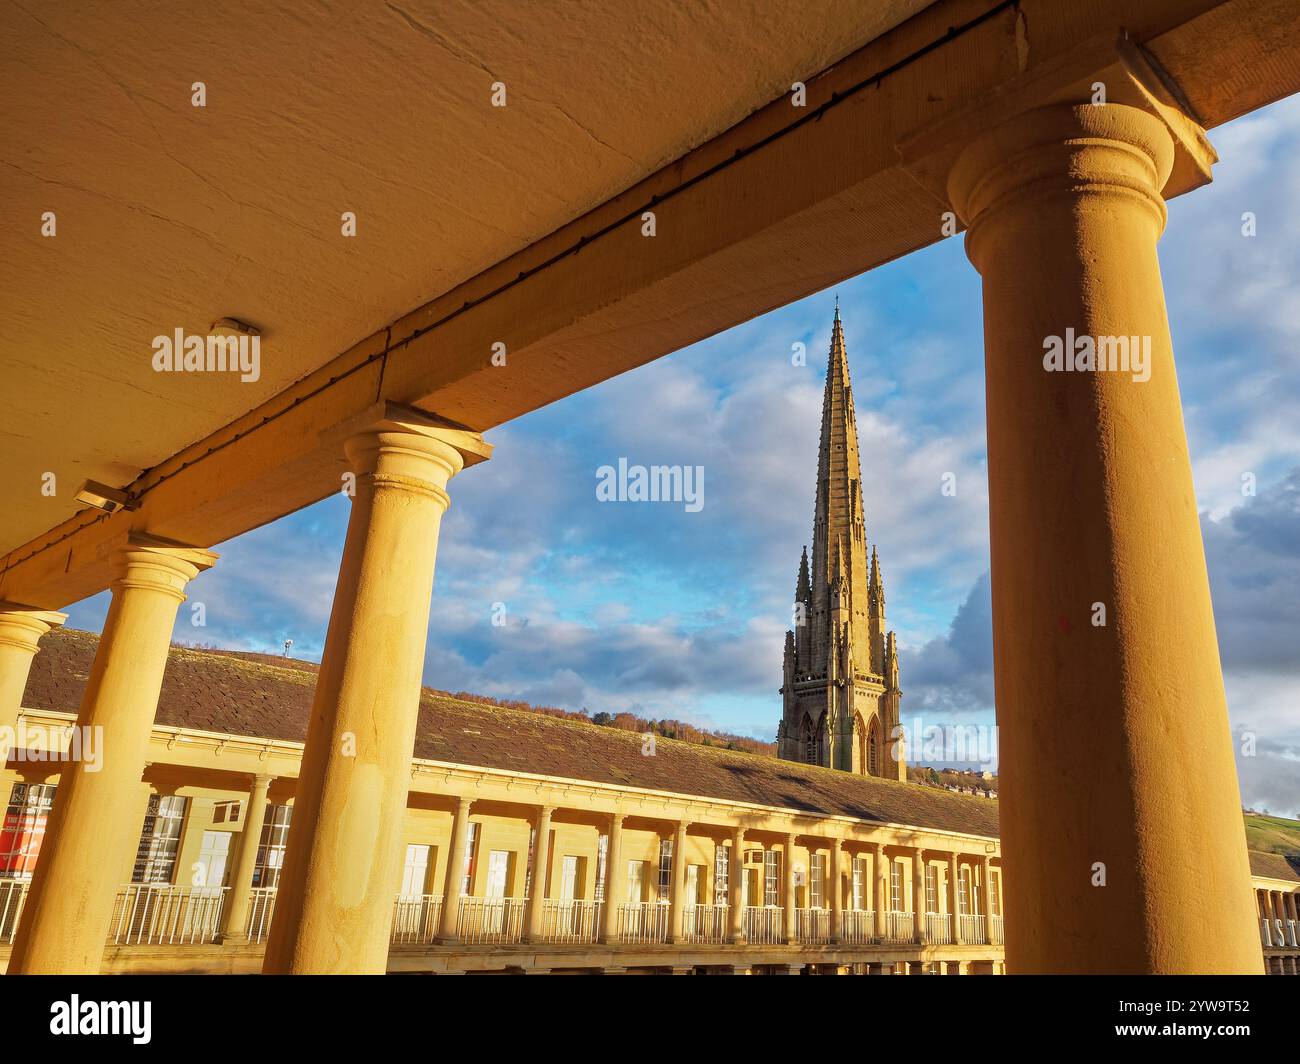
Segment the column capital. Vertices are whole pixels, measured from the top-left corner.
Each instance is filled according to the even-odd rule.
[[[953,207],[968,227],[966,246],[971,261],[981,270],[981,229],[988,218],[1005,210],[1036,210],[1044,198],[1059,196],[1067,207],[1078,203],[1080,196],[1116,195],[1134,198],[1152,209],[1157,236],[1166,221],[1166,207],[1161,194],[1174,164],[1174,142],[1166,125],[1159,118],[1135,106],[1112,104],[1062,104],[1028,111],[976,137],[961,153],[948,176],[948,191]]]
[[[115,576],[113,588],[137,588],[162,592],[184,602],[186,585],[200,573],[212,567],[219,557],[215,552],[142,532],[131,532],[125,544],[114,550],[110,559]]]
[[[64,613],[0,599],[0,645],[9,645],[35,654],[40,638],[53,628],[61,626],[68,616]]]
[[[465,426],[424,411],[390,402],[381,402],[321,434],[323,442],[341,445],[354,472],[359,476],[368,476],[387,485],[427,491],[432,487],[439,495],[449,479],[465,467],[487,461],[493,448],[483,440],[481,435]]]
[[[276,776],[265,774],[256,774],[251,777],[250,790],[266,791],[277,778]]]

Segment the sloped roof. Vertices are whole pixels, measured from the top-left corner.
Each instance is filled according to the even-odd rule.
[[[1293,854],[1289,855],[1251,851],[1249,855],[1252,875],[1300,883],[1300,855]]]
[[[642,755],[643,735],[587,723],[465,701],[424,689],[414,756],[418,758],[785,808],[992,837],[998,834],[998,801],[919,785],[859,776],[753,754],[708,747],[656,737],[654,756]],[[299,741],[304,740],[318,668],[314,664],[271,656],[175,647],[171,649],[156,717],[157,724],[259,738]],[[47,634],[32,665],[23,706],[76,714],[98,640],[91,633],[62,629]]]

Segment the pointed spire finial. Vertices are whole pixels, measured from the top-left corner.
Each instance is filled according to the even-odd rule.
[[[840,320],[839,305],[839,298],[837,293],[835,296],[835,302],[834,321],[838,322]]]

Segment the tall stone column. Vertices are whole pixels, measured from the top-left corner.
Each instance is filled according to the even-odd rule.
[[[1251,922],[1247,853],[1206,570],[1156,248],[1167,215],[1161,193],[1174,161],[1172,138],[1163,122],[1136,107],[1108,104],[1052,107],[1029,112],[983,135],[963,152],[949,178],[950,199],[968,227],[966,251],[983,278],[993,614],[1008,967],[1017,973],[1258,973],[1262,965]],[[1130,350],[1127,370],[1048,371],[1056,350],[1084,353],[1098,342],[1108,365],[1120,363],[1121,342]],[[1147,364],[1134,363],[1132,353],[1150,351]]]
[[[883,938],[886,934],[886,914],[889,910],[890,900],[889,868],[883,844],[877,842],[874,846],[873,868],[875,879],[875,923],[877,938]]]
[[[963,944],[964,939],[959,909],[959,885],[960,876],[959,855],[955,852],[949,854],[947,894],[948,905],[952,927],[952,941],[956,944]]]
[[[606,856],[606,876],[601,918],[602,926],[600,939],[602,943],[611,944],[617,942],[619,933],[618,920],[619,907],[623,904],[624,880],[620,870],[622,858],[622,833],[625,818],[623,814],[612,814],[610,820],[609,839]]]
[[[66,614],[0,600],[0,768],[3,768],[20,711],[31,664],[42,636],[65,621]]]
[[[673,843],[672,862],[672,891],[670,901],[670,935],[672,943],[684,942],[684,910],[686,874],[686,854],[687,822],[679,821],[676,825]]]
[[[458,797],[453,819],[446,864],[438,940],[442,943],[458,943],[458,917],[461,879],[463,875],[464,861],[472,799],[465,797]]]
[[[27,902],[9,962],[10,974],[93,974],[99,971],[124,859],[139,838],[141,778],[176,617],[187,583],[216,561],[216,554],[138,533],[113,554],[112,598],[81,704],[77,726],[92,737],[102,757],[68,762],[63,769]]]
[[[926,928],[925,862],[923,849],[916,848],[913,855],[913,907],[915,924],[916,940],[919,944],[927,941]]]
[[[551,821],[554,810],[552,806],[543,806],[538,810],[532,858],[531,881],[525,916],[524,937],[527,942],[540,941],[544,906],[546,898],[546,882],[550,861],[550,839]]]
[[[393,901],[400,883],[402,831],[408,793],[440,522],[448,506],[447,483],[467,463],[484,460],[491,451],[478,435],[391,404],[344,429],[344,450],[355,477],[355,492],[324,652],[317,683],[277,901],[263,968],[267,974],[378,974],[386,971]]]
[[[732,860],[729,883],[731,932],[730,939],[733,944],[744,945],[746,941],[744,930],[743,878],[744,872],[743,856],[744,828],[736,826],[733,835]]]
[[[785,838],[783,857],[783,868],[784,890],[783,899],[784,937],[787,944],[794,944],[797,940],[797,919],[796,915],[797,899],[794,867],[795,835],[789,832]]]
[[[833,837],[830,844],[830,919],[829,936],[832,944],[838,944],[842,938],[842,913],[843,907],[842,884],[842,839]]]
[[[984,917],[984,939],[986,943],[992,941],[992,898],[991,863],[990,858],[986,853],[981,861],[980,880],[981,901],[980,910]]]
[[[237,944],[247,941],[246,926],[257,853],[265,820],[269,787],[274,778],[268,775],[256,775],[248,797],[243,829],[239,836],[233,873],[223,909],[220,933],[222,943]]]

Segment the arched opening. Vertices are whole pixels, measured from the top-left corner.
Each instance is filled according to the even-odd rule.
[[[814,763],[815,747],[814,734],[810,717],[806,713],[802,721],[800,731],[800,750],[804,761],[808,763]]]
[[[874,776],[880,776],[880,748],[878,719],[873,717],[867,733],[866,746],[866,756],[865,761],[867,774]]]

